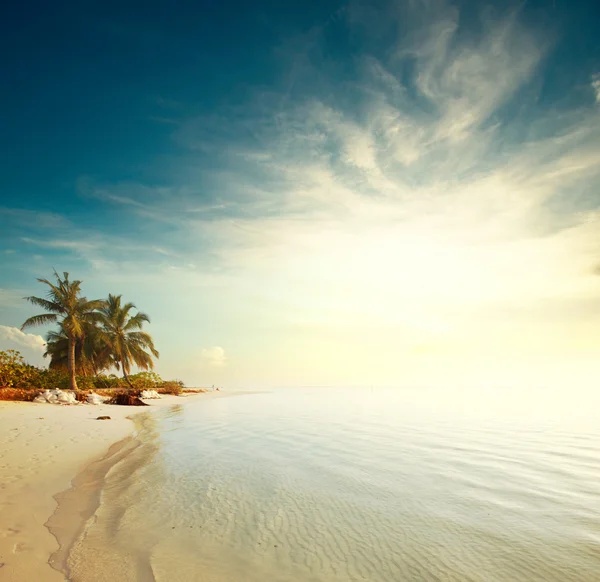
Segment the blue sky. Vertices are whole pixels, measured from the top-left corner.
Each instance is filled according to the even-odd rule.
[[[563,382],[577,373],[583,383],[600,373],[599,183],[600,163],[600,8],[596,2],[537,1],[518,4],[413,0],[405,2],[226,3],[74,3],[13,5],[2,24],[0,59],[3,71],[0,192],[0,349],[17,346],[33,361],[42,363],[43,341],[35,331],[24,335],[15,329],[33,312],[20,298],[42,291],[34,277],[49,277],[53,268],[81,279],[90,298],[119,292],[152,316],[151,329],[162,355],[157,371],[193,384],[257,385],[304,384],[481,384],[490,380],[503,384]]]

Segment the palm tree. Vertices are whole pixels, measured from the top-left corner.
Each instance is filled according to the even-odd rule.
[[[26,320],[20,330],[35,326],[58,322],[67,337],[68,343],[67,365],[70,378],[70,389],[77,390],[76,373],[76,342],[84,337],[85,325],[98,319],[98,310],[105,302],[97,300],[89,300],[80,296],[81,288],[81,280],[70,281],[68,272],[63,272],[63,280],[55,270],[56,285],[45,279],[36,279],[40,282],[48,286],[49,290],[45,299],[33,296],[24,298],[29,302],[46,310],[48,313],[33,316]]]
[[[104,337],[102,330],[96,324],[85,322],[84,327],[84,336],[76,340],[75,353],[77,363],[76,370],[79,375],[90,376],[97,375],[102,371],[109,369],[114,365],[110,348]],[[66,333],[61,326],[59,331],[49,331],[46,337],[47,341],[44,357],[50,357],[49,369],[58,370],[68,370],[69,339]]]
[[[138,311],[134,316],[129,313],[133,309],[137,309],[133,303],[121,304],[122,295],[110,295],[99,311],[103,334],[112,354],[114,365],[122,370],[125,379],[129,385],[133,387],[128,377],[133,363],[142,369],[146,370],[154,368],[152,356],[159,358],[159,353],[155,348],[151,336],[141,330],[145,322],[151,322],[147,314]]]

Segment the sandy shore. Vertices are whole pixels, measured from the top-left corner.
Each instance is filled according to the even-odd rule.
[[[104,457],[111,445],[133,434],[134,424],[126,417],[191,400],[209,398],[211,394],[199,394],[184,397],[166,396],[159,400],[150,401],[152,407],[96,406],[86,405],[64,406],[18,402],[0,402],[0,581],[22,582],[41,581],[61,581],[65,578],[48,564],[49,556],[58,549],[58,542],[44,525],[53,513],[57,505],[54,495],[69,488],[73,478],[91,463]],[[109,415],[112,420],[104,421],[95,420],[99,415]]]

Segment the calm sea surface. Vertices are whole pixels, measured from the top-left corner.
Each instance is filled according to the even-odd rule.
[[[70,578],[77,581],[321,582],[480,581],[600,581],[600,397],[595,392],[566,388],[562,391],[333,389],[290,390],[207,399],[147,415],[139,429],[140,446],[109,472],[99,508],[69,557]]]

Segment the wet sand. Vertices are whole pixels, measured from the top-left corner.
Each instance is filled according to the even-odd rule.
[[[128,417],[173,405],[210,397],[211,394],[197,394],[183,397],[169,396],[150,401],[148,407],[100,406],[82,405],[64,406],[18,402],[0,402],[0,579],[15,582],[28,582],[34,580],[54,581],[65,580],[64,576],[50,566],[48,559],[59,550],[58,542],[45,525],[54,513],[57,503],[55,496],[71,488],[74,478],[95,462],[100,476],[102,466],[116,461],[115,455],[124,454],[123,447],[131,446],[134,424]],[[75,535],[94,504],[94,497],[101,483],[92,481],[78,485],[88,492],[85,502],[67,516],[61,514],[61,522],[53,525],[64,534]],[[95,420],[102,415],[109,415],[111,420],[103,421]],[[60,561],[60,553],[53,558]]]

